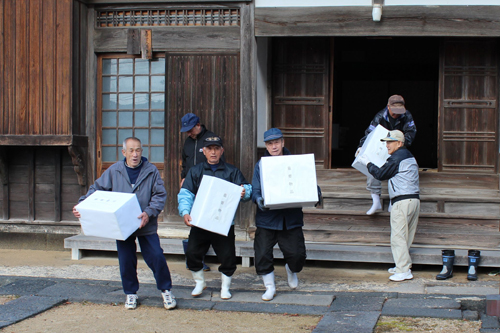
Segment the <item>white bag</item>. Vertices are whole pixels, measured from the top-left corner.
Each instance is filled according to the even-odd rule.
[[[319,200],[318,196],[315,161],[314,154],[304,154],[302,155],[294,155],[266,156],[261,158],[260,169],[261,191],[265,206],[271,209],[313,207]]]
[[[216,233],[227,236],[235,215],[240,200],[243,187],[216,177],[204,175],[197,193],[195,199],[190,215],[192,219],[191,224],[200,228]]]
[[[360,152],[352,164],[352,168],[353,167],[371,178],[371,175],[368,171],[367,167],[358,161],[361,156],[366,155],[370,162],[374,164],[380,168],[384,165],[389,157],[388,151],[386,146],[386,142],[380,141],[383,138],[387,137],[389,131],[381,125],[377,125],[377,127],[371,132],[370,132],[362,146]]]
[[[76,206],[76,210],[81,214],[80,222],[85,235],[116,239],[121,240],[125,240],[140,227],[141,220],[137,218],[142,212],[136,194],[106,191],[96,191]]]

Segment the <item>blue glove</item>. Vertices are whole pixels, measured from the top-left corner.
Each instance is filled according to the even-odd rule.
[[[260,196],[257,200],[257,204],[259,209],[263,211],[266,211],[270,209],[266,207],[264,205],[264,199],[261,197]]]

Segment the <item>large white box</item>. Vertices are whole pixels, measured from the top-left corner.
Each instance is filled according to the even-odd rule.
[[[240,200],[243,187],[216,177],[204,175],[196,196],[190,215],[192,219],[191,224],[200,228],[216,233],[227,236],[235,215]]]
[[[265,156],[261,158],[260,167],[261,191],[265,206],[271,209],[313,207],[319,201],[317,187],[316,168],[314,154],[304,154],[300,155]]]
[[[80,221],[84,234],[90,236],[95,236],[120,240],[125,240],[140,227],[141,220],[137,218],[142,212],[136,194],[106,191],[96,191],[76,206],[76,209],[81,215]]]
[[[374,164],[380,168],[385,164],[387,160],[390,156],[386,147],[386,143],[380,140],[386,137],[389,131],[381,125],[377,125],[377,127],[371,132],[370,132],[362,146],[360,152],[352,164],[352,166],[364,174],[371,177],[371,175],[368,171],[367,167],[358,161],[361,156],[366,155],[370,162]]]

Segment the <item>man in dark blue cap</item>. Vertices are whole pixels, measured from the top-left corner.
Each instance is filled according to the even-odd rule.
[[[203,140],[208,137],[212,137],[216,136],[214,133],[206,129],[205,125],[200,124],[200,118],[192,113],[186,113],[181,119],[181,128],[180,132],[182,133],[186,132],[188,136],[185,141],[182,153],[182,162],[181,181],[180,186],[182,186],[184,180],[190,168],[202,162],[206,161],[205,155],[203,153]]]
[[[252,182],[252,201],[258,205],[256,213],[255,222],[257,227],[254,240],[255,260],[255,266],[257,274],[262,276],[266,291],[262,296],[263,301],[269,301],[274,298],[276,291],[274,275],[273,254],[273,249],[274,245],[278,244],[282,252],[286,263],[285,268],[287,273],[289,286],[293,289],[297,288],[298,284],[297,273],[301,271],[306,259],[306,252],[304,235],[302,230],[303,224],[303,215],[302,208],[293,208],[270,210],[264,206],[261,190],[260,171],[260,160],[255,166]],[[290,151],[284,147],[284,140],[282,132],[277,128],[272,128],[264,133],[264,140],[266,147],[265,156],[270,156],[291,155]]]
[[[190,168],[207,160],[203,152],[203,139],[210,137],[215,137],[216,135],[212,132],[206,129],[205,125],[200,124],[200,120],[199,117],[192,113],[186,113],[181,119],[181,133],[186,132],[188,136],[185,141],[182,153],[182,166],[180,187],[181,187]],[[203,259],[203,271],[210,271],[210,267],[205,264]],[[185,254],[188,245],[188,241],[184,239],[183,244]]]

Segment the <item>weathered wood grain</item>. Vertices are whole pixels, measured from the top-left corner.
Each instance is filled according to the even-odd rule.
[[[268,8],[255,8],[255,33],[256,37],[273,36],[412,36],[500,36],[500,6],[384,6],[381,22],[373,22],[371,14],[372,6],[361,7],[337,6],[335,7],[290,7]]]
[[[240,30],[238,26],[233,27],[171,27],[151,28],[152,33],[153,52],[165,51],[184,50],[216,50],[239,49],[240,45]],[[123,28],[105,29],[96,29],[94,36],[94,45],[95,52],[127,52],[127,27]]]

